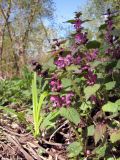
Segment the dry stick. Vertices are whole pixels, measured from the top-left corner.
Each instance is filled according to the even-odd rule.
[[[28,149],[26,146],[25,148],[31,152],[35,159],[37,158],[37,160],[41,160],[40,156],[38,156],[38,155],[34,150],[28,143],[27,146],[28,144]]]
[[[50,136],[49,141],[51,141],[52,137],[64,126],[70,121],[66,120],[60,127],[56,129],[52,135]]]
[[[21,152],[22,152],[26,159],[27,160],[34,160],[32,156],[31,156],[23,149],[21,145],[17,140],[16,138],[15,140],[15,136],[13,139],[13,136],[11,136],[8,134],[4,132],[4,134],[8,139],[8,140],[14,144],[20,151]]]
[[[23,137],[30,135],[30,133],[23,134],[19,134],[9,130],[8,129],[1,126],[0,125],[0,129],[2,129],[2,130],[7,132],[11,134],[16,136]]]
[[[47,144],[55,146],[59,146],[60,147],[63,145],[59,143],[50,142],[46,140],[43,138],[42,137],[42,141],[46,143]]]

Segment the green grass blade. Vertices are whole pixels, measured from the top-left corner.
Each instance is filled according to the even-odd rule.
[[[38,129],[37,128],[37,112],[38,100],[37,100],[38,98],[37,95],[38,97],[37,92],[36,77],[36,73],[34,73],[34,77],[32,81],[32,93],[33,107],[33,114],[34,126],[34,130]]]
[[[43,92],[40,96],[37,110],[37,117],[39,122],[40,117],[40,113],[42,106],[43,103],[45,98],[49,95],[48,94],[47,92]]]

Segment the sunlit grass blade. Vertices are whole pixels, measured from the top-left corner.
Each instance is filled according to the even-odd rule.
[[[39,129],[41,123],[43,118],[42,117],[41,112],[40,114],[41,110],[44,100],[48,94],[49,93],[45,92],[41,93],[39,100],[39,103],[38,100],[37,88],[36,79],[36,73],[34,73],[34,77],[32,81],[32,94],[33,108],[33,113],[34,127],[34,135],[35,137],[39,135],[40,134]]]

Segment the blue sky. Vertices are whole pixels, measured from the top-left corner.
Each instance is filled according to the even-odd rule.
[[[78,10],[78,9],[82,9],[84,7],[88,0],[54,0],[56,8],[55,14],[57,15],[57,20],[60,24],[61,23],[69,19],[73,18],[74,14],[74,12]]]

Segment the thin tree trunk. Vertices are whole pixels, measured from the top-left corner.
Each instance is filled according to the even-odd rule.
[[[12,6],[11,0],[9,1],[9,5],[8,10],[6,14],[5,13],[1,6],[0,5],[1,12],[5,20],[5,23],[3,33],[2,43],[1,50],[1,61],[2,59],[3,50],[4,46],[3,45],[5,33],[5,28],[7,27],[8,32],[12,45],[13,54],[14,60],[14,67],[16,71],[16,75],[20,74],[19,73],[19,67],[17,61],[18,61],[17,56],[14,50],[13,46],[14,42],[14,38],[13,38],[11,30],[9,21],[8,21],[10,16],[11,4]]]

